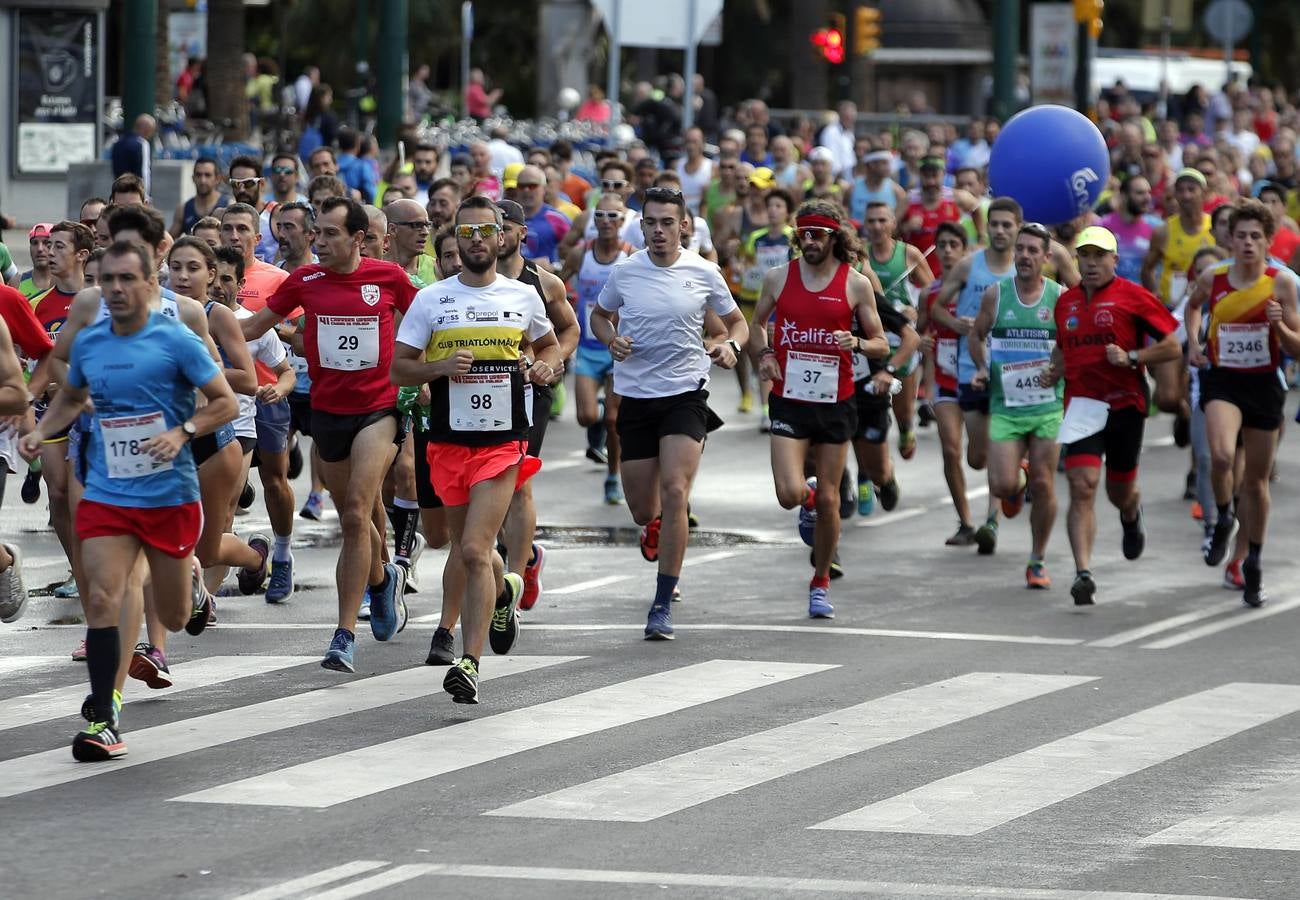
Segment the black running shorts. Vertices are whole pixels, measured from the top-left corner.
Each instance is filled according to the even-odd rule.
[[[698,442],[704,442],[708,433],[723,425],[722,420],[707,406],[708,391],[701,389],[667,397],[653,398],[622,397],[620,404],[617,427],[620,443],[620,459],[625,462],[659,457],[659,439],[671,435],[685,435]]]

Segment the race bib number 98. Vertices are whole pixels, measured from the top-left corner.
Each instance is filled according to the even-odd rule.
[[[450,425],[454,431],[475,432],[509,431],[513,423],[511,377],[508,372],[495,373],[469,374],[452,377],[448,385],[449,393]]]

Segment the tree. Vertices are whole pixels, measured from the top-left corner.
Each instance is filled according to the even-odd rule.
[[[159,3],[157,7],[155,39],[155,77],[154,82],[155,106],[164,108],[171,102],[173,95],[169,64],[170,58],[169,27],[169,8],[167,3]]]
[[[211,120],[218,123],[228,119],[232,124],[225,135],[231,139],[242,140],[247,136],[248,120],[243,55],[246,50],[244,19],[244,6],[242,0],[209,0],[207,26],[207,59],[208,113]]]

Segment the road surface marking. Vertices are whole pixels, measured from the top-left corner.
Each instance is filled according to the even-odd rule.
[[[240,896],[238,900],[280,900],[302,894],[322,886],[331,884],[390,864],[386,861],[366,860],[357,860],[294,879]]]
[[[0,675],[6,675],[29,669],[43,668],[56,664],[71,663],[69,656],[65,654],[61,656],[20,656],[0,659]]]
[[[1193,628],[1179,634],[1141,645],[1145,649],[1167,649],[1218,633],[1280,614],[1300,607],[1300,596],[1269,605],[1262,609],[1251,609],[1243,606],[1231,613],[1230,617]]]
[[[1253,793],[1143,839],[1143,843],[1206,846],[1282,851],[1300,851],[1300,777],[1296,777]]]
[[[1300,710],[1300,685],[1237,683],[1223,686],[1167,702],[861,808],[812,826],[819,829],[973,836],[1134,773]]]
[[[325,808],[558,742],[654,718],[802,676],[837,667],[832,665],[728,660],[715,660],[621,682],[567,697],[381,743],[173,798],[177,801],[312,808]],[[384,766],[376,767],[375,759],[384,759]]]
[[[1225,614],[1229,611],[1219,604],[1162,619],[1148,624],[1116,633],[1106,637],[1088,642],[1088,646],[1101,647],[1115,647],[1134,642],[1202,620]]]
[[[486,815],[541,818],[646,822],[807,769],[1053,692],[1095,680],[1091,677],[1001,673],[971,673],[838,709],[819,716],[696,750],[490,811]]]

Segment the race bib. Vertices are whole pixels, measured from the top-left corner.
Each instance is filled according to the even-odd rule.
[[[1218,348],[1218,364],[1226,368],[1244,369],[1266,367],[1271,364],[1271,355],[1269,342],[1269,333],[1270,327],[1268,323],[1219,323],[1217,332]]]
[[[475,432],[510,431],[513,423],[511,377],[507,372],[454,375],[448,385],[449,396],[450,426],[455,431]]]
[[[788,399],[819,403],[833,403],[838,399],[839,358],[822,354],[791,351],[787,353],[785,375],[783,382],[783,396]]]
[[[161,462],[154,459],[142,447],[145,442],[167,431],[162,412],[155,412],[147,415],[104,418],[99,420],[108,474],[111,478],[137,478],[171,470],[174,466],[171,461]]]
[[[321,367],[341,371],[355,371],[377,367],[379,355],[379,320],[377,316],[318,316],[316,320],[316,332],[318,353]]]
[[[534,424],[533,419],[533,409],[534,405],[533,384],[530,382],[524,384],[523,389],[523,400],[529,428],[532,428]]]
[[[936,343],[936,364],[939,369],[948,374],[956,375],[958,367],[958,341],[954,338],[949,339],[939,339]]]
[[[1055,387],[1042,387],[1038,381],[1039,376],[1048,368],[1049,360],[1044,358],[1004,364],[1000,367],[1003,397],[1005,405],[1010,408],[1056,402]]]
[[[851,356],[853,368],[853,381],[858,382],[862,381],[870,376],[870,363],[868,358],[864,355],[855,351]]]
[[[1187,274],[1184,272],[1176,272],[1171,274],[1169,295],[1166,299],[1166,305],[1171,307],[1176,305],[1183,299],[1183,295],[1186,293],[1188,282]]]

